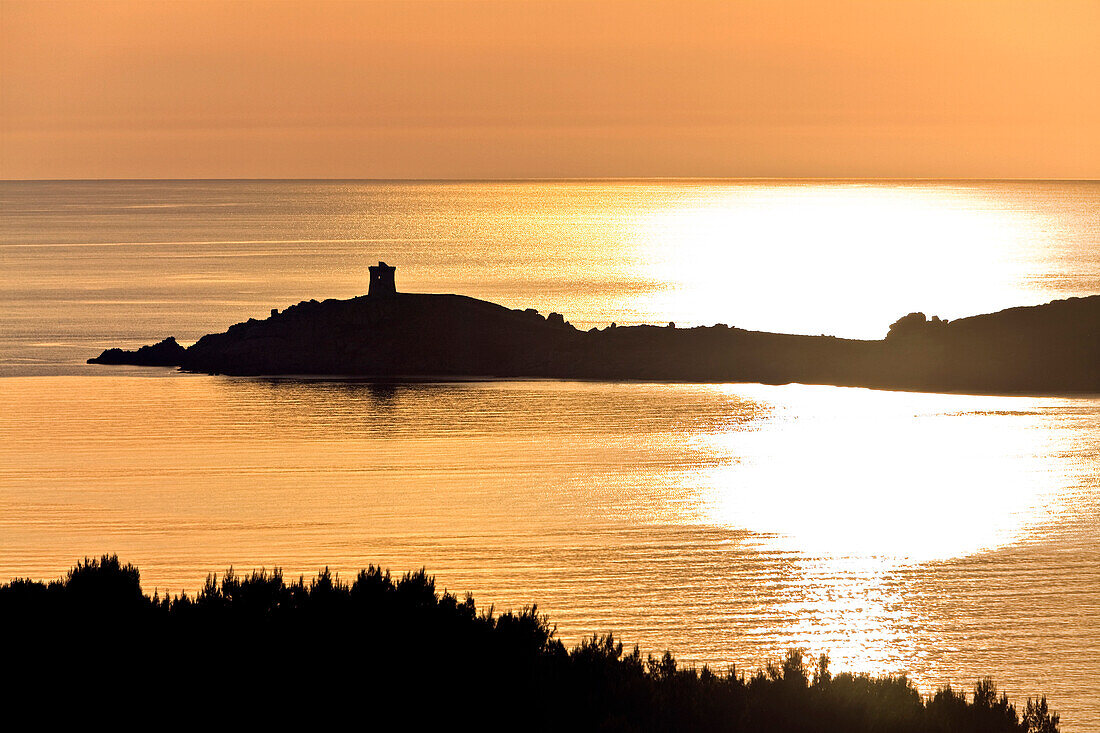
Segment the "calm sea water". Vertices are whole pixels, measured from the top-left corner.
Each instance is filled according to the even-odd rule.
[[[1100,729],[1100,399],[909,394],[829,387],[513,381],[413,385],[219,378],[152,370],[85,366],[82,361],[108,345],[136,345],[174,334],[183,341],[303,299],[351,296],[365,292],[365,266],[381,258],[398,266],[399,289],[470,294],[514,306],[559,311],[578,326],[641,322],[715,323],[783,331],[879,337],[896,317],[915,309],[947,318],[1100,291],[1100,188],[1097,184],[640,182],[489,184],[145,182],[0,184],[0,577],[57,577],[82,555],[115,552],[140,566],[147,589],[194,590],[210,571],[280,566],[293,575],[329,566],[346,574],[371,562],[402,570],[425,566],[448,588],[504,609],[538,601],[570,644],[590,632],[611,630],[648,651],[668,649],[688,663],[756,669],[792,645],[832,655],[834,669],[908,674],[924,691],[990,674],[1014,697],[1048,693],[1070,732]]]

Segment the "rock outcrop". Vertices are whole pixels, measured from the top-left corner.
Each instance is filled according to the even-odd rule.
[[[178,343],[174,337],[169,337],[153,345],[142,346],[135,351],[129,351],[118,348],[111,348],[104,351],[97,357],[88,360],[88,363],[114,365],[165,366],[179,366],[184,362],[186,355],[186,349]]]
[[[188,371],[236,375],[317,375],[392,378],[532,377],[827,384],[932,391],[1055,393],[1060,392],[1100,393],[1100,296],[1063,300],[947,322],[913,313],[896,322],[885,340],[873,341],[755,332],[720,325],[711,327],[635,326],[578,331],[557,313],[545,318],[532,309],[520,311],[464,296],[396,293],[384,297],[364,296],[347,300],[305,301],[261,320],[250,319],[183,349],[172,339],[130,353],[110,348],[92,363],[169,364]]]

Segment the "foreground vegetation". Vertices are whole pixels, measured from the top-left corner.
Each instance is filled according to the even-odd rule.
[[[286,582],[278,571],[211,577],[197,597],[147,597],[141,592],[138,569],[106,556],[77,564],[64,579],[48,583],[20,579],[0,587],[0,621],[3,625],[5,669],[17,673],[13,684],[0,688],[0,699],[9,711],[29,704],[54,719],[59,712],[123,720],[155,713],[157,719],[190,719],[204,727],[246,724],[331,726],[343,721],[360,728],[444,728],[657,731],[1026,731],[1049,733],[1058,730],[1058,715],[1048,711],[1046,699],[1028,700],[1022,716],[988,679],[977,683],[970,696],[947,687],[923,698],[904,677],[875,678],[829,673],[825,656],[811,664],[795,649],[781,662],[753,675],[681,668],[670,654],[643,658],[636,647],[628,653],[612,635],[593,636],[569,651],[554,635],[554,629],[533,605],[517,613],[477,612],[472,598],[437,593],[433,578],[420,571],[396,579],[372,565],[347,585],[326,570],[310,581]]]

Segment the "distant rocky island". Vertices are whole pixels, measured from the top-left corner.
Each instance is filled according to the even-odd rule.
[[[545,317],[533,309],[517,310],[461,295],[397,293],[393,268],[381,262],[372,268],[368,295],[345,300],[306,301],[203,337],[186,349],[172,338],[132,351],[110,348],[88,363],[172,366],[191,372],[246,376],[328,376],[394,379],[468,378],[551,378],[828,384],[888,389],[990,393],[1100,393],[1100,294],[948,321],[911,312],[893,324],[883,340],[861,340],[748,331],[723,325],[688,328],[648,325],[579,330],[555,312]]]

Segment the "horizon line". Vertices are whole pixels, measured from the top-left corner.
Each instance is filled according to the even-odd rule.
[[[370,177],[358,178],[336,177],[116,177],[90,178],[0,178],[0,183],[43,183],[136,182],[348,182],[371,183],[559,183],[632,181],[641,182],[688,181],[781,181],[844,182],[1038,182],[1061,183],[1100,183],[1100,178],[982,177],[933,177],[929,176],[911,177],[892,176],[872,177],[820,176],[602,176],[589,177],[577,176],[573,177],[424,177]]]

